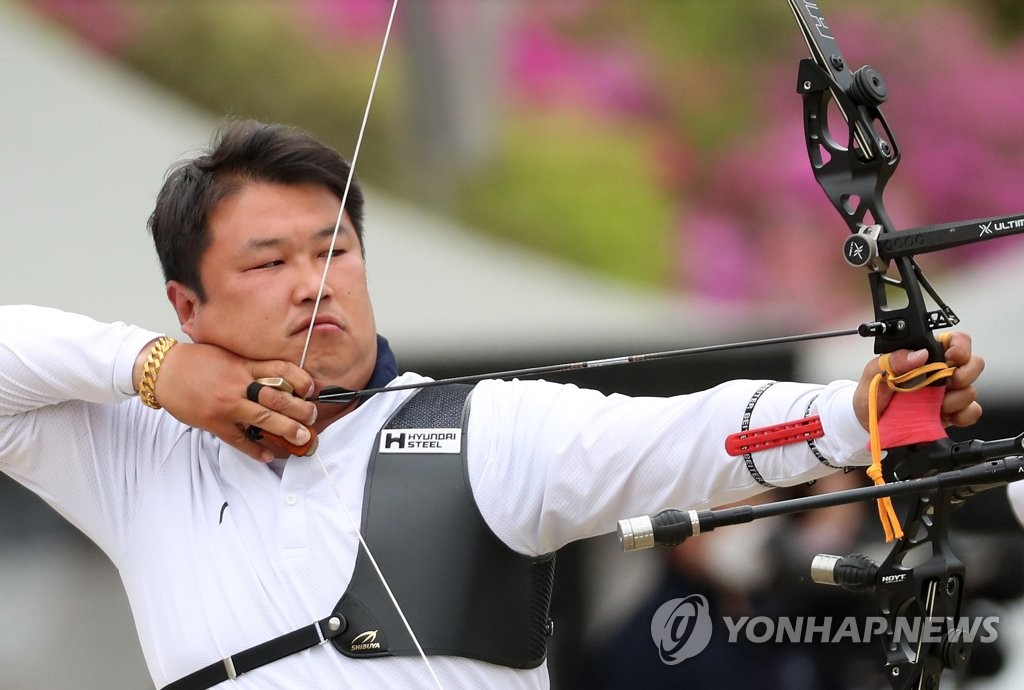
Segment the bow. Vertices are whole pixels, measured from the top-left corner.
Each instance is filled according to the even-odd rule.
[[[886,450],[873,487],[775,503],[713,511],[667,511],[655,516],[620,521],[619,534],[625,550],[678,543],[690,536],[728,524],[862,500],[910,496],[899,521],[892,524],[898,539],[880,564],[860,555],[842,557],[819,554],[812,564],[812,578],[818,582],[873,593],[887,628],[882,632],[886,674],[893,689],[937,688],[944,668],[962,669],[969,659],[970,641],[964,634],[962,614],[965,569],[949,543],[949,515],[975,492],[1024,478],[1024,458],[1024,438],[954,443],[945,433],[939,420],[943,385],[944,345],[932,331],[956,325],[958,318],[929,285],[913,256],[992,237],[993,228],[1013,232],[1018,216],[976,220],[897,232],[882,202],[884,188],[900,161],[900,151],[879,107],[888,97],[887,86],[878,71],[868,65],[851,71],[817,3],[806,0],[788,0],[812,56],[800,61],[796,90],[802,98],[805,142],[815,178],[852,233],[842,247],[848,264],[866,270],[876,320],[857,329],[862,336],[874,338],[874,351],[883,356],[900,349],[927,350],[929,364],[910,374],[915,392],[896,394],[871,437],[877,455]],[[909,618],[928,622],[930,634],[911,639],[901,627]],[[841,114],[846,126],[840,134],[830,130],[829,108]],[[926,294],[939,306],[929,311]]]
[[[852,233],[843,247],[847,261],[866,270],[876,321],[863,329],[865,335],[874,335],[877,355],[901,349],[927,349],[929,363],[944,364],[944,347],[931,332],[957,324],[958,318],[929,285],[911,254],[888,260],[873,250],[873,243],[896,233],[882,200],[884,188],[900,161],[900,151],[879,107],[888,97],[887,86],[879,73],[867,64],[852,72],[817,4],[803,0],[788,0],[813,57],[800,61],[797,89],[803,100],[805,141],[815,178]],[[964,567],[949,543],[949,515],[964,499],[964,491],[954,487],[930,489],[916,495],[902,517],[903,534],[879,565],[864,557],[815,559],[815,565],[827,583],[829,571],[844,574],[836,582],[852,589],[872,589],[888,628],[883,634],[886,673],[893,688],[937,688],[944,668],[963,669],[969,658],[970,648],[958,626],[963,608]],[[911,393],[895,395],[886,415],[902,419],[923,418],[929,426],[887,445],[884,480],[907,479],[956,470],[963,464],[938,420],[943,382],[940,378]],[[941,625],[935,636],[912,645],[898,639],[898,620],[912,615]],[[828,109],[832,101],[848,124],[846,141],[837,141],[829,130]],[[930,400],[926,413],[902,414],[915,400]],[[927,292],[940,307],[929,311],[923,293]],[[1007,455],[1020,451],[1019,440],[1004,449]],[[855,575],[844,580],[851,567]],[[876,429],[873,439],[884,432]]]

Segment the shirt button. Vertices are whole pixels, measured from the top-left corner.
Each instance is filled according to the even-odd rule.
[[[293,494],[288,494],[285,499],[288,506],[294,506],[297,502],[297,497]]]

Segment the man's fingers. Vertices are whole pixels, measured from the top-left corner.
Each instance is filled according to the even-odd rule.
[[[258,461],[266,463],[274,460],[274,455],[271,450],[252,440],[247,433],[243,425],[239,424],[232,427],[226,428],[221,431],[213,431],[219,438],[244,454]]]
[[[269,386],[255,382],[247,387],[246,394],[247,399],[273,411],[291,418],[303,424],[311,425],[315,422],[317,414],[316,405],[292,394]]]
[[[262,403],[266,402],[266,398],[270,393],[284,395],[306,405],[312,405],[280,391],[275,391],[271,389],[265,389],[260,392],[261,404],[246,402],[241,408],[241,414],[239,420],[244,427],[257,427],[265,432],[279,436],[298,446],[302,446],[310,440],[311,436],[309,429],[304,424],[289,416],[265,407]]]
[[[968,334],[961,332],[951,332],[946,344],[945,355],[945,361],[952,366],[960,367],[967,364],[972,359],[972,339]]]
[[[976,403],[977,394],[976,389],[972,386],[959,389],[948,389],[945,393],[942,403],[941,412],[944,418],[954,419],[962,411],[970,407]],[[980,405],[977,410],[980,412]]]
[[[956,332],[951,334],[945,352],[945,360],[947,365],[956,368],[948,383],[949,388],[955,389],[968,387],[978,378],[984,369],[985,363],[982,358],[973,354],[971,337],[965,333]],[[927,364],[927,351],[922,349],[915,351],[900,350],[890,354],[889,363],[895,375],[901,375]]]
[[[978,402],[972,402],[967,406],[951,414],[942,414],[942,421],[945,426],[968,427],[975,424],[979,420],[983,413],[983,409]]]
[[[291,364],[283,362],[261,362],[255,364],[253,373],[265,374],[258,377],[246,387],[244,404],[240,419],[241,426],[246,429],[246,436],[249,443],[255,442],[263,453],[258,460],[273,454],[267,448],[276,449],[282,447],[291,452],[298,452],[293,448],[289,448],[287,444],[297,447],[302,447],[309,443],[312,437],[311,429],[306,427],[315,423],[317,412],[316,405],[295,394],[296,390],[313,392],[313,381],[305,372]],[[276,440],[266,436],[280,437]],[[276,376],[266,376],[272,372]]]
[[[965,363],[958,365],[953,375],[950,379],[948,385],[950,389],[961,389],[969,387],[979,378],[985,367],[985,362],[980,356],[971,356]]]

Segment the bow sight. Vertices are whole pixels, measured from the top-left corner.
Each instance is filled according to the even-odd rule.
[[[619,537],[625,550],[675,545],[691,536],[723,526],[771,516],[890,496],[910,497],[901,519],[905,532],[881,564],[861,556],[818,556],[811,567],[815,581],[859,591],[873,591],[888,628],[883,633],[886,673],[893,689],[937,688],[943,668],[962,668],[969,659],[970,647],[955,627],[962,609],[964,566],[949,546],[948,515],[973,493],[1024,478],[1024,436],[996,441],[952,442],[941,429],[933,433],[940,409],[933,407],[931,436],[910,437],[902,433],[899,442],[884,444],[883,476],[887,484],[762,505],[698,511],[671,511],[619,521]],[[944,362],[944,348],[931,331],[955,325],[959,320],[928,283],[913,256],[1024,231],[1024,215],[997,217],[897,231],[882,202],[883,189],[900,161],[900,151],[879,106],[890,96],[880,72],[867,65],[852,72],[816,2],[788,0],[812,56],[799,62],[797,93],[802,97],[805,141],[814,176],[851,231],[842,248],[848,264],[866,270],[876,319],[859,327],[859,335],[874,337],[876,354],[903,349],[928,350],[930,363]],[[925,619],[943,626],[937,639],[910,645],[894,634],[899,619]],[[896,394],[886,411],[907,409],[905,400],[920,392]],[[843,121],[840,134],[830,130],[829,109],[839,110]],[[942,402],[935,389],[945,383],[935,381],[928,396]],[[933,311],[926,306],[925,292],[939,307]]]

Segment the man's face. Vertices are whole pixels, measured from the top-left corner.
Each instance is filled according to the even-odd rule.
[[[168,285],[168,294],[177,309],[183,331],[197,342],[215,344],[247,358],[258,360],[280,359],[298,363],[303,350],[341,202],[327,187],[312,184],[286,185],[248,182],[244,188],[220,201],[209,215],[211,243],[200,262],[200,275],[207,299],[201,303],[189,289],[174,283]],[[334,384],[356,389],[364,386],[373,372],[376,356],[375,325],[359,241],[346,214],[337,237],[304,368],[322,385]]]

